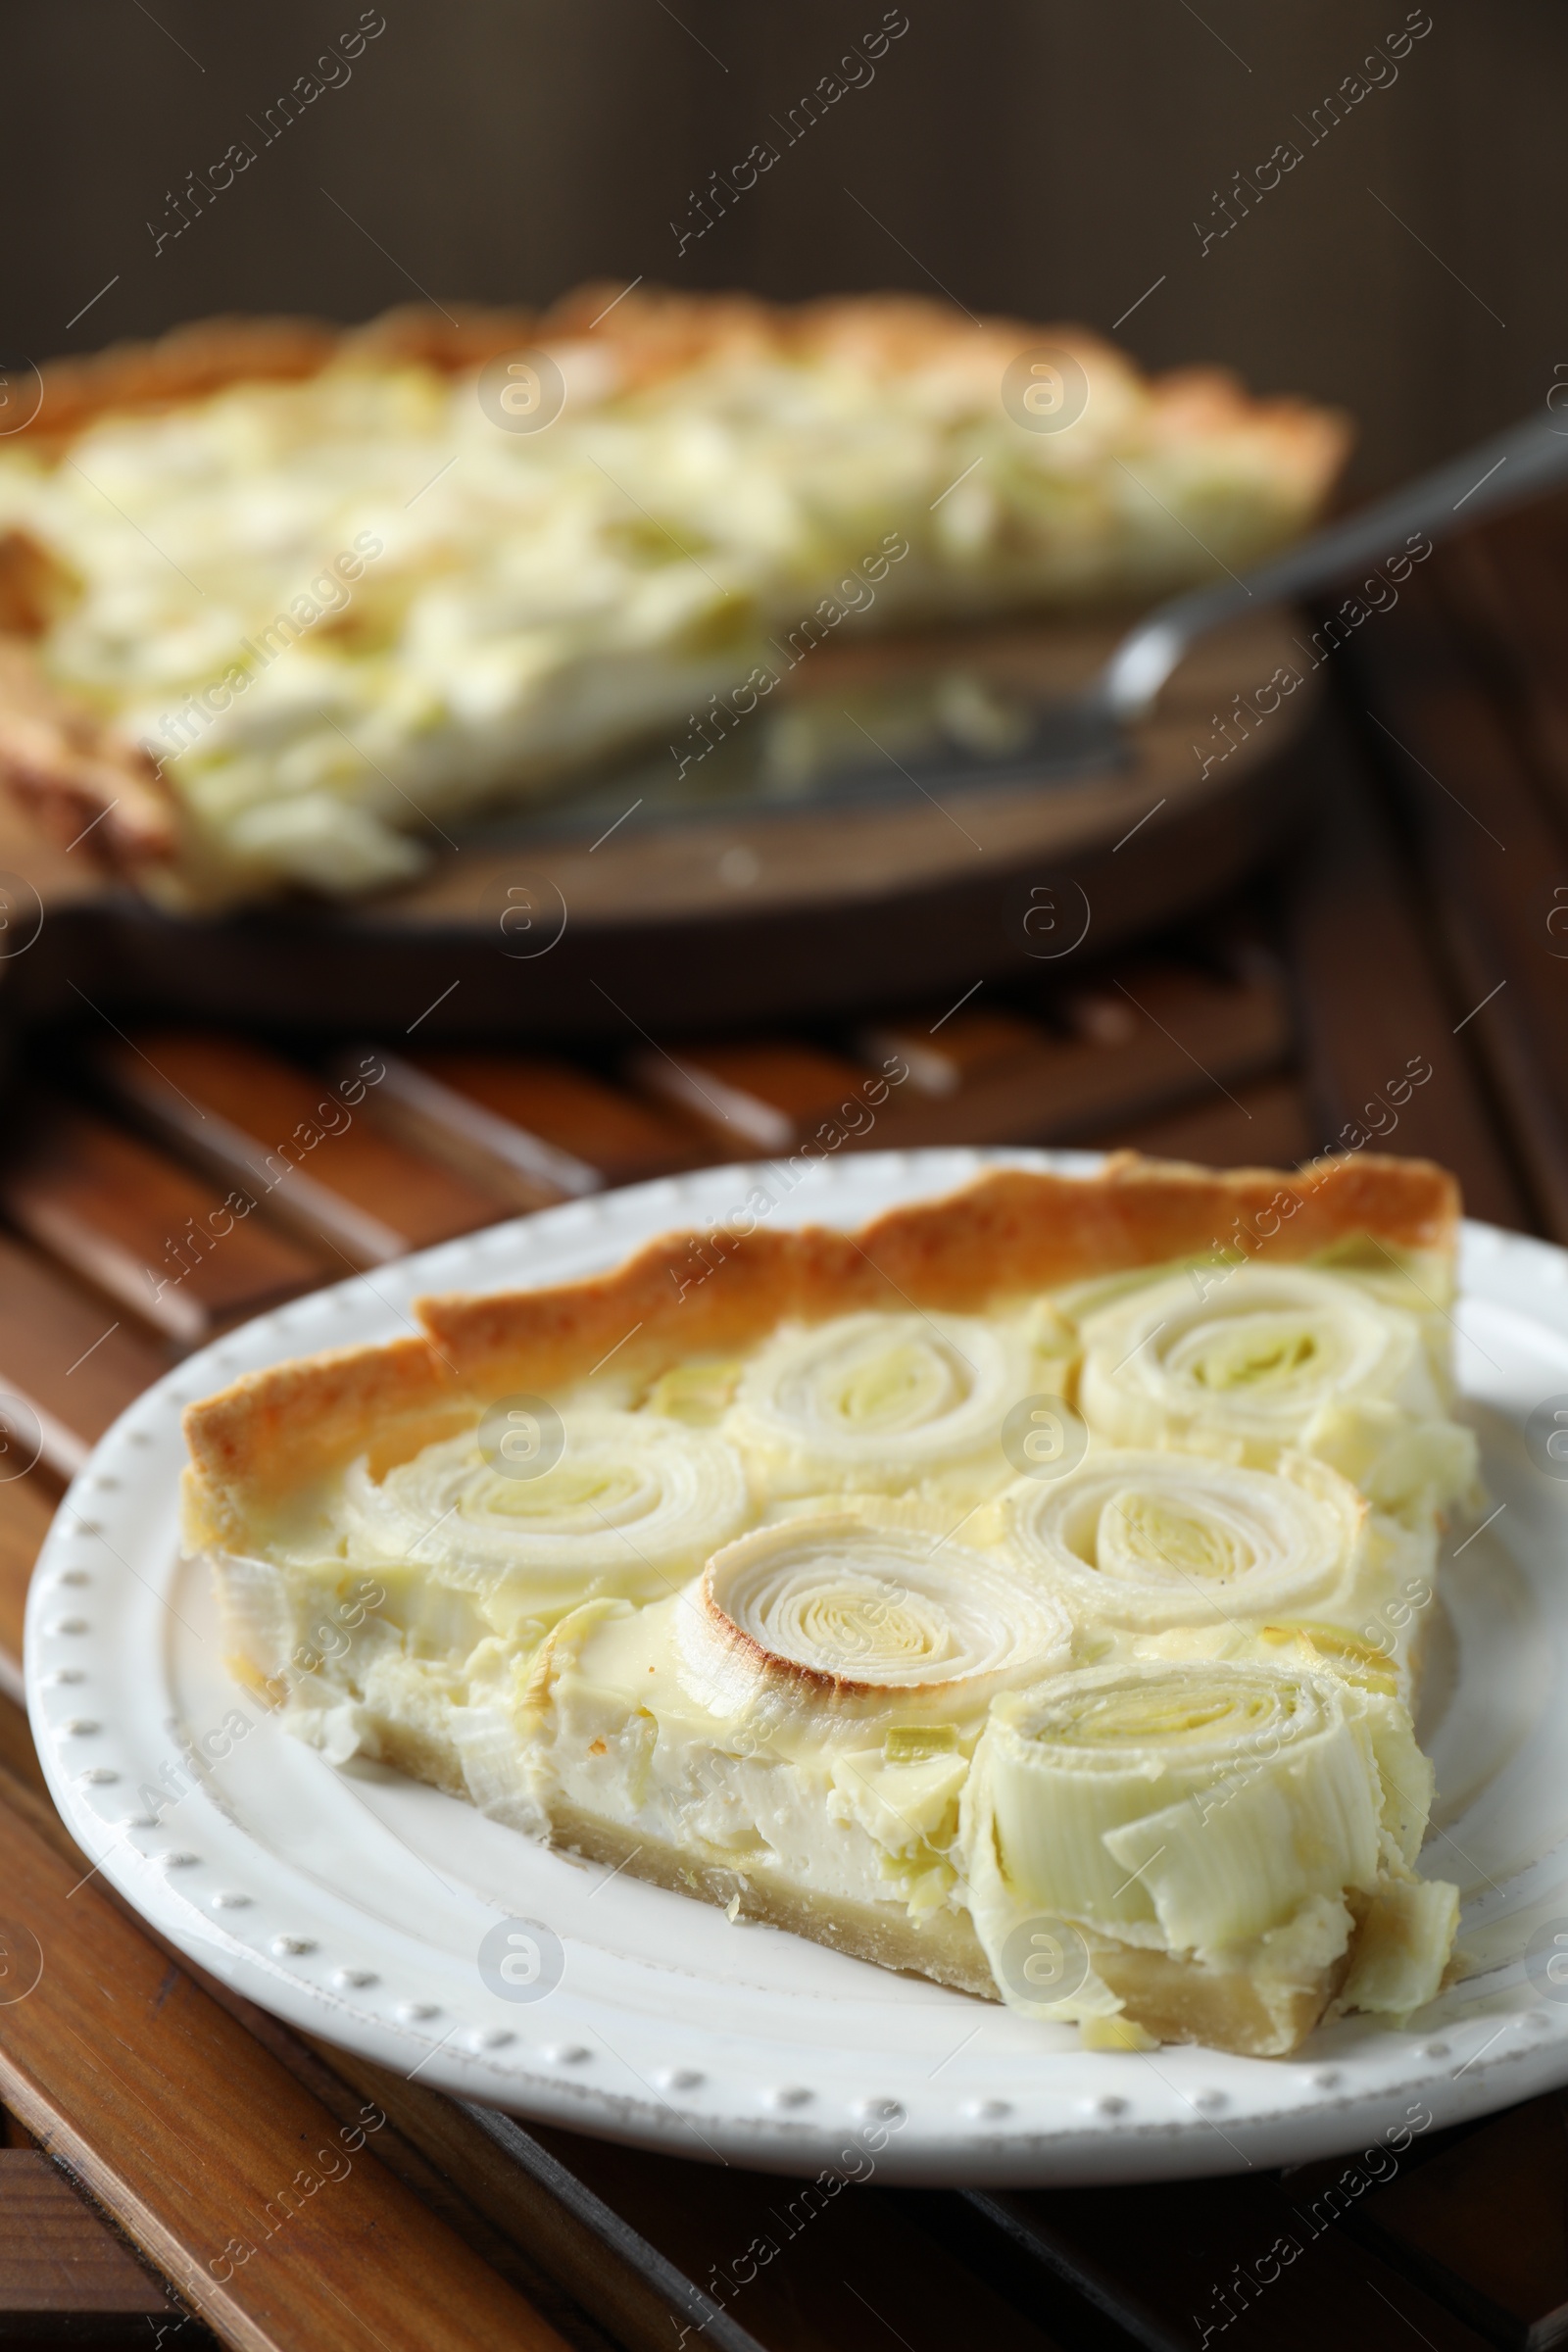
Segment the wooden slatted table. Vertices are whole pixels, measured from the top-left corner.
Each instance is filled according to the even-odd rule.
[[[1011,1141],[1135,1146],[1220,1163],[1293,1161],[1382,1125],[1391,1148],[1433,1154],[1458,1170],[1473,1213],[1568,1243],[1568,504],[1471,533],[1330,657],[1327,705],[1287,781],[1311,813],[1283,858],[1200,921],[1102,963],[1076,956],[1021,988],[981,988],[956,1004],[870,1005],[854,1022],[738,1041],[638,1034],[589,1058],[347,1035],[331,1046],[190,1030],[122,1034],[86,1014],[70,1032],[10,1039],[8,1146],[0,1156],[0,1446],[36,1420],[43,1458],[0,1493],[0,2341],[267,2347],[614,2346],[1020,2351],[1426,2345],[1443,2352],[1550,2345],[1568,2336],[1568,2097],[1553,2094],[1480,2125],[1416,2136],[1400,2156],[1168,2186],[1005,2194],[854,2185],[813,2214],[795,2182],[628,2150],[493,2117],[292,2033],[164,1948],[85,1869],[47,1799],[17,1697],[24,1583],[64,1480],[116,1412],[182,1352],[271,1301],[497,1217],[619,1183],[757,1152]],[[327,2183],[284,2228],[266,2215],[303,2165]],[[51,1967],[27,1997],[24,1919],[47,1924]],[[1433,1070],[1387,1128],[1389,1082],[1420,1062]],[[743,2286],[733,2266],[759,2238],[775,2250]]]

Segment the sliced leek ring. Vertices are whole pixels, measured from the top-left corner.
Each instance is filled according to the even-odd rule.
[[[973,1317],[866,1312],[781,1334],[749,1363],[724,1429],[757,1460],[772,1491],[785,1494],[862,1490],[891,1492],[964,1465],[978,1468],[990,1490],[1004,1484],[1009,1473],[998,1444],[1005,1414],[1029,1389],[1029,1351],[1021,1335]]]
[[[976,1752],[969,1806],[976,1925],[990,1956],[1022,1913],[1053,1914],[1122,1941],[1208,1959],[1233,1954],[1318,1904],[1341,1905],[1347,1891],[1373,1892],[1393,1849],[1385,1831],[1380,1747],[1392,1773],[1416,1756],[1408,1716],[1391,1700],[1374,1701],[1330,1674],[1291,1667],[1149,1665],[1083,1669],[1030,1693],[1000,1698]],[[1429,1798],[1431,1782],[1412,1770],[1413,1785]]]
[[[1348,1579],[1367,1507],[1350,1484],[1323,1466],[1302,1461],[1297,1479],[1187,1454],[1112,1450],[1096,1453],[1054,1485],[1023,1480],[1004,1498],[1009,1541],[1015,1556],[1047,1578],[1082,1619],[1147,1633],[1187,1626],[1250,1626],[1322,1603]]]
[[[345,1475],[340,1515],[350,1558],[409,1564],[477,1593],[496,1631],[510,1635],[527,1622],[542,1630],[568,1609],[601,1593],[643,1602],[676,1591],[744,1522],[749,1500],[745,1472],[736,1452],[719,1434],[648,1413],[584,1412],[565,1415],[564,1451],[554,1466],[535,1477],[509,1476],[481,1454],[476,1437],[465,1436],[431,1445],[376,1481],[363,1456]]]
[[[1174,1446],[1267,1469],[1289,1446],[1313,1450],[1321,1428],[1328,1456],[1354,1475],[1355,1439],[1364,1422],[1378,1433],[1362,1468],[1412,1423],[1434,1422],[1460,1444],[1452,1459],[1436,1468],[1424,1453],[1418,1470],[1426,1485],[1474,1475],[1467,1435],[1446,1422],[1417,1319],[1343,1278],[1309,1269],[1196,1266],[1116,1301],[1085,1319],[1080,1409],[1096,1437],[1121,1446]]]
[[[979,1713],[997,1692],[1060,1669],[1070,1657],[1071,1620],[1063,1605],[1038,1583],[987,1557],[903,1527],[877,1525],[857,1514],[837,1514],[760,1529],[728,1545],[710,1562],[700,1584],[700,1610],[681,1613],[694,1664],[720,1672],[731,1690],[770,1686],[808,1698],[915,1697],[940,1720],[947,1708]]]

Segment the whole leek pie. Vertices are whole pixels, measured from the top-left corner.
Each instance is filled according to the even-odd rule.
[[[774,1228],[765,1177],[706,1245],[707,1280],[681,1283],[693,1236],[656,1241],[612,1274],[552,1290],[422,1301],[423,1335],[270,1368],[188,1409],[187,1544],[213,1563],[234,1671],[338,1766],[362,1755],[420,1776],[527,1835],[889,1966],[1080,2028],[1093,2047],[1186,2039],[1266,2056],[1290,2051],[1331,2010],[1405,2017],[1436,1995],[1451,1958],[1458,1890],[1417,1868],[1434,1784],[1412,1724],[1445,1515],[1476,1499],[1475,1439],[1454,1416],[1448,1344],[1457,1204],[1453,1182],[1429,1164],[1370,1156],[1222,1176],[1126,1155],[1090,1178],[997,1170],[951,1198],[891,1212],[858,1235]]]
[[[345,333],[298,322],[222,320],[46,370],[37,416],[0,440],[0,774],[73,837],[98,816],[88,847],[170,902],[223,904],[296,885],[345,895],[405,881],[421,867],[432,830],[472,809],[554,791],[617,755],[669,742],[673,776],[743,720],[828,636],[1007,613],[1137,604],[1260,557],[1311,521],[1346,447],[1343,420],[1295,400],[1254,401],[1215,370],[1149,379],[1084,330],[1033,328],[891,297],[801,307],[586,288],[548,314],[407,312]]]

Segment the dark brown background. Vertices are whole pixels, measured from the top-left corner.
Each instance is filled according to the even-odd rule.
[[[670,218],[686,220],[690,188],[737,161],[883,12],[884,0],[383,0],[387,27],[353,70],[156,260],[148,227],[190,169],[203,170],[360,15],[360,3],[215,7],[166,0],[61,0],[6,13],[4,335],[35,359],[223,309],[302,308],[353,319],[425,288],[441,297],[545,300],[586,275],[753,287],[774,296],[941,281],[967,305],[1109,326],[1163,273],[1167,281],[1128,320],[1124,340],[1146,364],[1224,359],[1263,389],[1298,389],[1346,403],[1364,422],[1359,480],[1388,480],[1541,404],[1568,351],[1557,210],[1568,16],[1532,0],[1430,0],[1432,31],[1235,233],[1200,256],[1194,219],[1211,220],[1215,190],[1270,154],[1381,38],[1405,22],[1405,0],[906,0],[910,30],[710,234],[678,259]],[[117,273],[118,283],[73,327],[73,315]]]

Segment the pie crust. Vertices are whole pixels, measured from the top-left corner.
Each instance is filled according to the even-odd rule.
[[[553,1288],[421,1298],[416,1308],[426,1334],[276,1365],[186,1409],[192,1525],[202,1543],[239,1539],[253,1501],[303,1483],[366,1446],[416,1448],[442,1424],[456,1426],[475,1398],[516,1388],[542,1392],[586,1375],[612,1348],[649,1374],[682,1358],[747,1346],[789,1317],[811,1322],[862,1308],[917,1307],[958,1312],[1123,1269],[1159,1265],[1219,1245],[1259,1262],[1295,1262],[1363,1238],[1429,1260],[1447,1297],[1460,1211],[1456,1180],[1432,1162],[1368,1153],[1328,1157],[1292,1172],[1246,1168],[1220,1171],[1114,1153],[1093,1178],[998,1168],[948,1198],[890,1211],[854,1235],[819,1227],[768,1228],[766,1170],[737,1201],[734,1220],[707,1234],[675,1233],[652,1243],[608,1274]]]

